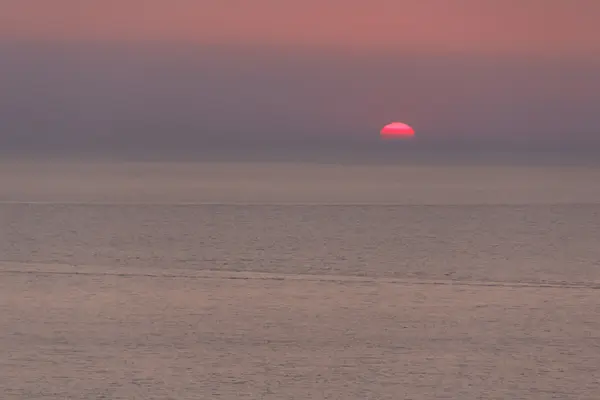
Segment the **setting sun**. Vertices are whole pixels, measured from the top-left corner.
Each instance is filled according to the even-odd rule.
[[[400,122],[393,122],[383,127],[380,133],[381,137],[385,139],[404,139],[413,138],[415,134],[414,129],[408,125]]]

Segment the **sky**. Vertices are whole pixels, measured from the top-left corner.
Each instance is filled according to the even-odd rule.
[[[0,143],[66,146],[77,142],[138,143],[187,147],[217,141],[228,143],[325,140],[337,143],[354,140],[377,140],[380,128],[390,121],[402,121],[412,125],[422,143],[486,143],[492,146],[600,147],[600,23],[600,2],[593,0],[371,0],[238,1],[232,0],[52,0],[0,0]]]

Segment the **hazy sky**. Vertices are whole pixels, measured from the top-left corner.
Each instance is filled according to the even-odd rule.
[[[89,0],[0,0],[0,138],[11,141],[40,140],[55,142],[103,137],[128,138],[132,140],[200,142],[205,138],[235,140],[242,138],[363,138],[376,137],[381,126],[392,120],[408,122],[426,140],[482,139],[491,142],[522,140],[530,144],[600,142],[600,0],[328,0],[283,1],[279,0]]]

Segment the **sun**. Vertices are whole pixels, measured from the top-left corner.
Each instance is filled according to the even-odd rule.
[[[412,139],[415,135],[414,129],[408,125],[404,123],[398,122],[394,122],[384,126],[380,132],[381,138],[386,139]]]

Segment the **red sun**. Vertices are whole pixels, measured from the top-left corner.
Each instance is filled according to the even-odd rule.
[[[415,133],[413,128],[406,124],[399,122],[393,122],[383,127],[380,133],[381,137],[385,139],[409,139],[414,137]]]

